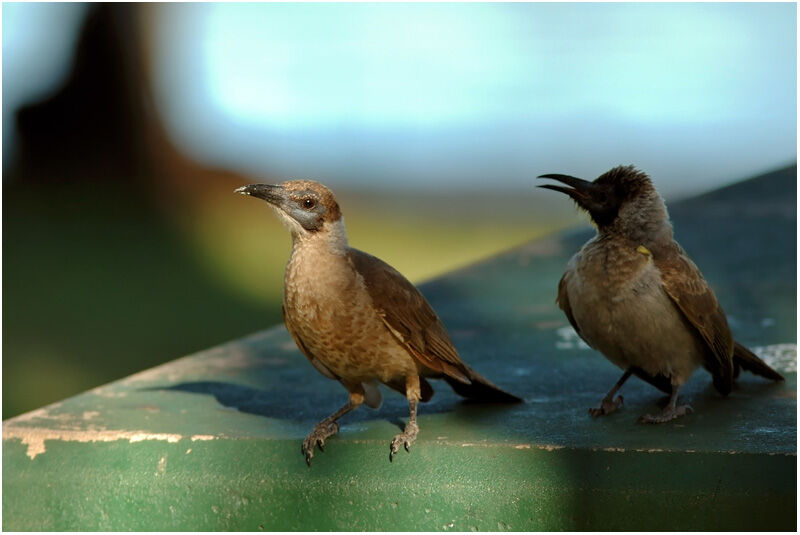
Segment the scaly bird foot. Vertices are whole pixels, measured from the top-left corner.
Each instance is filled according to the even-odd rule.
[[[307,436],[302,445],[301,452],[305,455],[307,464],[309,467],[314,454],[315,446],[319,446],[320,451],[324,451],[325,440],[338,432],[339,428],[338,422],[322,422],[317,425],[311,433]]]
[[[618,396],[614,399],[608,398],[604,398],[601,402],[601,406],[598,408],[590,408],[588,413],[595,417],[612,413],[620,406],[623,404],[623,396]]]
[[[408,453],[410,445],[416,440],[419,428],[416,423],[410,422],[406,427],[403,433],[396,435],[393,439],[390,446],[390,452],[389,459],[391,463],[393,459],[393,455],[399,451],[400,445],[402,445]]]
[[[693,412],[691,405],[681,405],[673,408],[667,407],[659,415],[654,415],[646,414],[641,416],[638,421],[640,423],[653,424],[664,423]]]

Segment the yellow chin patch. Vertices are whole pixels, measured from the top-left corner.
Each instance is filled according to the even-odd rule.
[[[643,245],[639,245],[636,250],[640,253],[646,256],[651,257],[652,255],[651,251],[644,246]]]

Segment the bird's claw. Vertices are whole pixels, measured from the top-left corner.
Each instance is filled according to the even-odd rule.
[[[601,402],[601,406],[597,408],[590,408],[588,412],[592,416],[596,417],[612,413],[618,408],[623,405],[624,398],[620,395],[613,399],[609,398],[604,398]]]
[[[338,432],[339,426],[337,422],[329,422],[331,423],[322,422],[316,426],[312,432],[307,436],[302,445],[301,452],[305,455],[306,461],[309,467],[314,454],[315,447],[319,447],[321,452],[325,452],[325,440]]]
[[[393,460],[393,456],[399,451],[401,443],[407,452],[410,452],[410,446],[415,441],[418,431],[418,427],[415,425],[409,424],[406,428],[403,433],[396,435],[393,439],[390,445],[390,450],[389,459],[391,463]]]
[[[397,442],[397,436],[392,442],[390,446],[390,450],[389,459],[391,463],[393,461],[393,457],[399,450],[399,446]],[[408,452],[410,452],[409,443],[404,441],[403,443],[404,449]]]
[[[638,421],[638,423],[647,424],[658,424],[667,422],[684,415],[694,413],[693,408],[689,405],[682,405],[674,408],[667,408],[659,414],[655,415],[646,414],[641,416]]]

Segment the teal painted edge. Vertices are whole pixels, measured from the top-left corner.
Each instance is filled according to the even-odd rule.
[[[390,465],[386,460],[387,445],[378,441],[341,441],[308,470],[296,471],[298,444],[292,440],[236,440],[184,441],[146,441],[133,447],[124,441],[101,443],[54,442],[48,446],[48,454],[27,460],[25,447],[16,441],[6,442],[4,454],[3,530],[457,530],[759,530],[794,531],[796,526],[796,495],[793,479],[784,475],[796,472],[795,455],[714,454],[710,453],[589,451],[564,448],[553,449],[422,444]]]

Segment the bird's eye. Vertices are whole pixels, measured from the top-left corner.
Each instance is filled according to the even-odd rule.
[[[312,198],[307,198],[303,200],[303,207],[308,210],[313,209],[316,203],[315,202]]]

